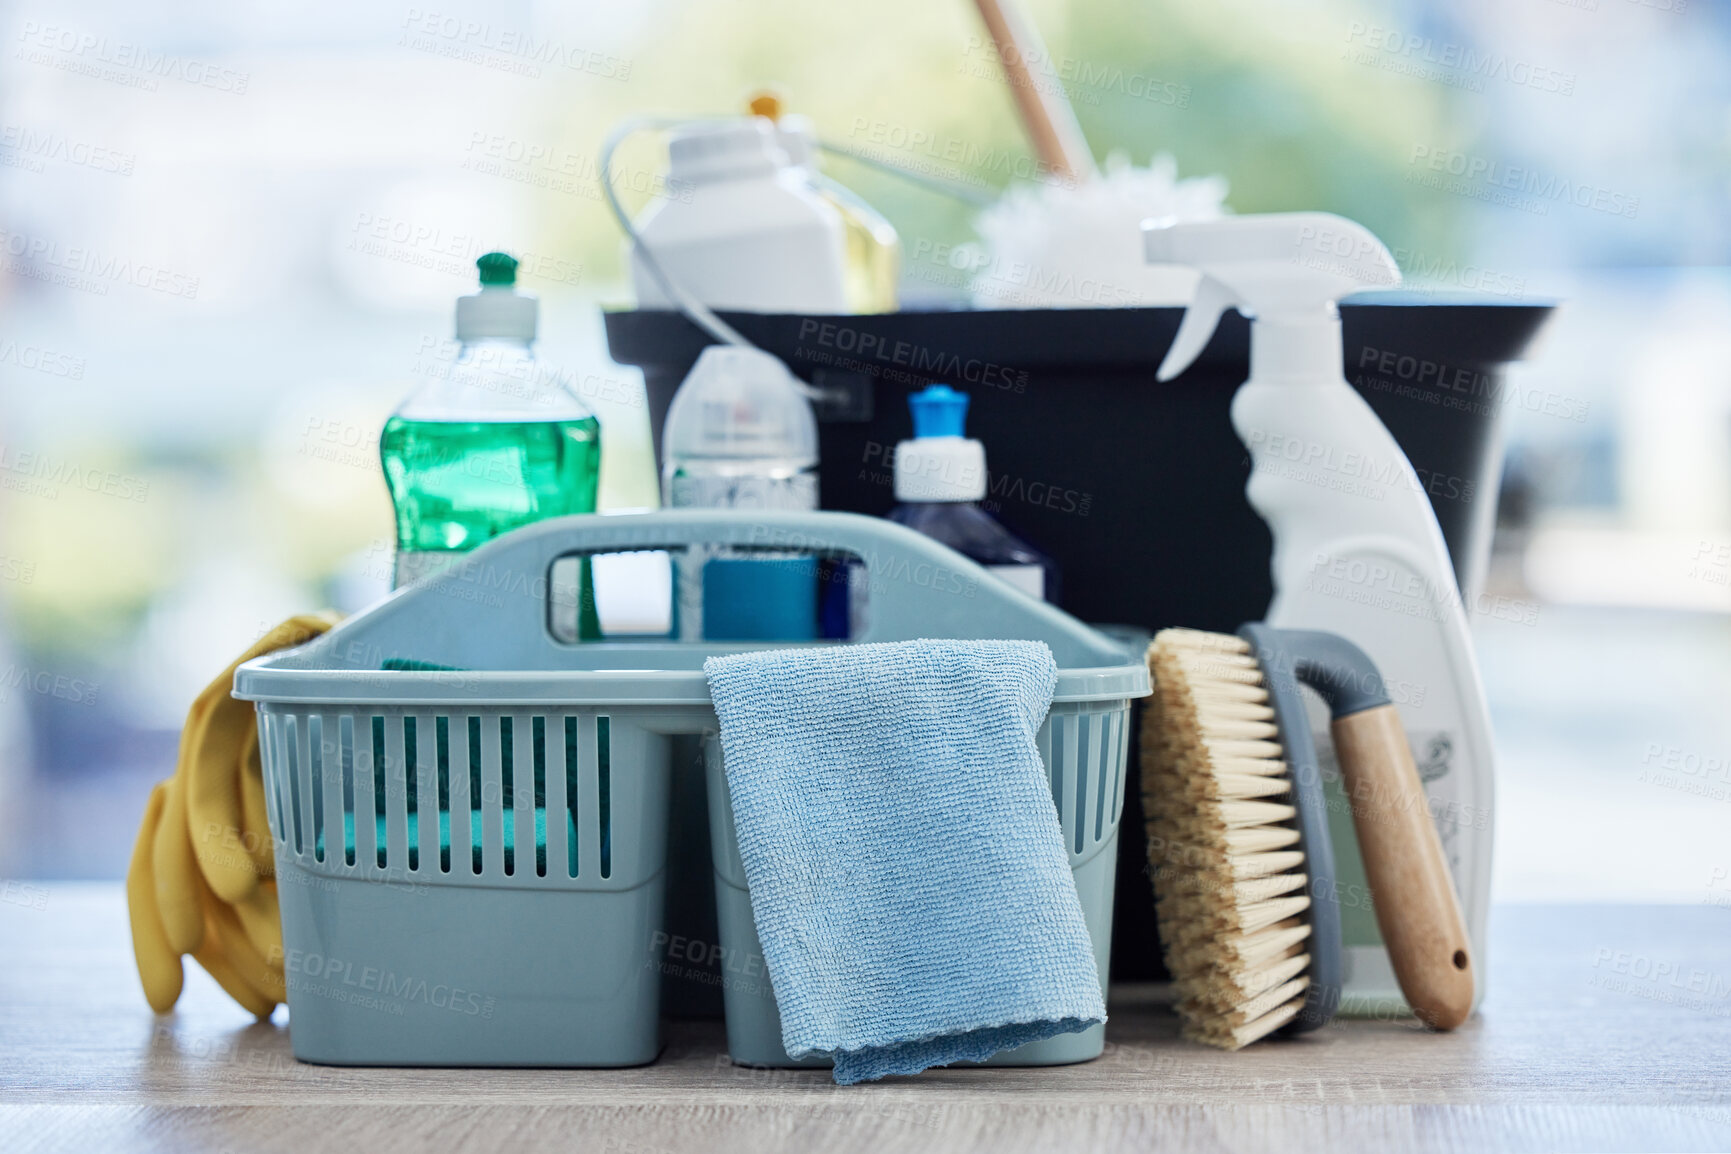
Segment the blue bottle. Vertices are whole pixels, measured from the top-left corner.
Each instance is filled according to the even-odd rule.
[[[970,558],[1001,579],[1033,597],[1058,602],[1058,570],[1053,560],[1008,530],[980,505],[989,490],[984,447],[980,441],[963,436],[969,396],[942,384],[933,384],[909,397],[915,436],[897,446],[894,471],[896,504],[889,519],[921,532]]]

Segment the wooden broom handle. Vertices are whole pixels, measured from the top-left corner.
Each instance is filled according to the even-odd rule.
[[[1021,117],[1041,164],[1054,173],[1073,182],[1095,175],[1095,167],[1068,99],[1055,78],[1042,90],[1028,65],[1030,59],[1042,59],[1044,51],[1034,30],[1013,8],[1014,0],[974,0],[993,39]]]
[[[1379,926],[1403,994],[1420,1020],[1437,1029],[1454,1029],[1470,1014],[1474,993],[1473,960],[1460,906],[1396,706],[1389,703],[1333,721],[1332,732]]]

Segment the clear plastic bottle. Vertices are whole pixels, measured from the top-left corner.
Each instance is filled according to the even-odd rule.
[[[898,234],[885,218],[850,189],[819,175],[814,182],[819,195],[834,206],[842,217],[845,235],[844,289],[851,312],[863,314],[888,313],[898,310],[901,254]]]
[[[386,423],[380,443],[383,468],[395,509],[397,553],[393,585],[399,586],[438,569],[456,557],[501,534],[543,518],[595,511],[601,446],[599,422],[555,374],[537,363],[532,350],[537,328],[537,301],[514,290],[517,261],[501,252],[479,258],[481,292],[458,299],[455,327],[460,351],[448,371],[413,393]],[[586,564],[580,576],[578,635],[592,639],[601,635]]]
[[[938,383],[910,396],[916,438],[899,443],[895,457],[895,494],[898,502],[889,519],[925,534],[967,556],[1001,579],[1029,595],[1056,603],[1058,596],[1058,570],[1054,561],[1008,530],[979,505],[989,489],[983,444],[963,436],[969,396]]]
[[[781,510],[810,510],[818,507],[816,422],[809,401],[784,364],[769,353],[746,347],[712,346],[705,349],[670,404],[663,435],[663,501],[667,507]],[[690,640],[807,640],[817,635],[819,579],[815,557],[790,553],[693,548],[679,566],[678,615],[680,635]]]
[[[742,508],[809,510],[818,507],[816,422],[809,401],[784,364],[772,355],[753,348],[717,345],[705,348],[668,407],[663,436],[663,498],[667,507]]]
[[[772,92],[756,94],[749,103],[749,111],[774,123],[778,140],[793,167],[803,172],[815,192],[836,210],[843,222],[845,253],[844,288],[849,312],[866,314],[897,311],[901,258],[899,237],[893,225],[853,191],[823,175],[817,159],[818,145],[816,132],[808,116],[784,113],[781,98]]]

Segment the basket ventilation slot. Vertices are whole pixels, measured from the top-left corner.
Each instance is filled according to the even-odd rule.
[[[364,875],[382,871],[406,880],[432,873],[514,877],[533,876],[612,878],[612,725],[609,716],[518,712],[490,715],[443,715],[409,710],[380,714],[266,714],[261,722],[260,739],[277,767],[265,800],[278,836],[293,853],[320,863],[338,862]]]

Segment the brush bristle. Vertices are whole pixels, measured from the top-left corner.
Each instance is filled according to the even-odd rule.
[[[1142,729],[1142,781],[1159,930],[1186,1037],[1234,1051],[1288,1023],[1303,1005],[1308,985],[1309,896],[1284,756],[1260,666],[1242,638],[1193,630],[1167,629],[1156,637],[1147,654],[1155,688]]]

